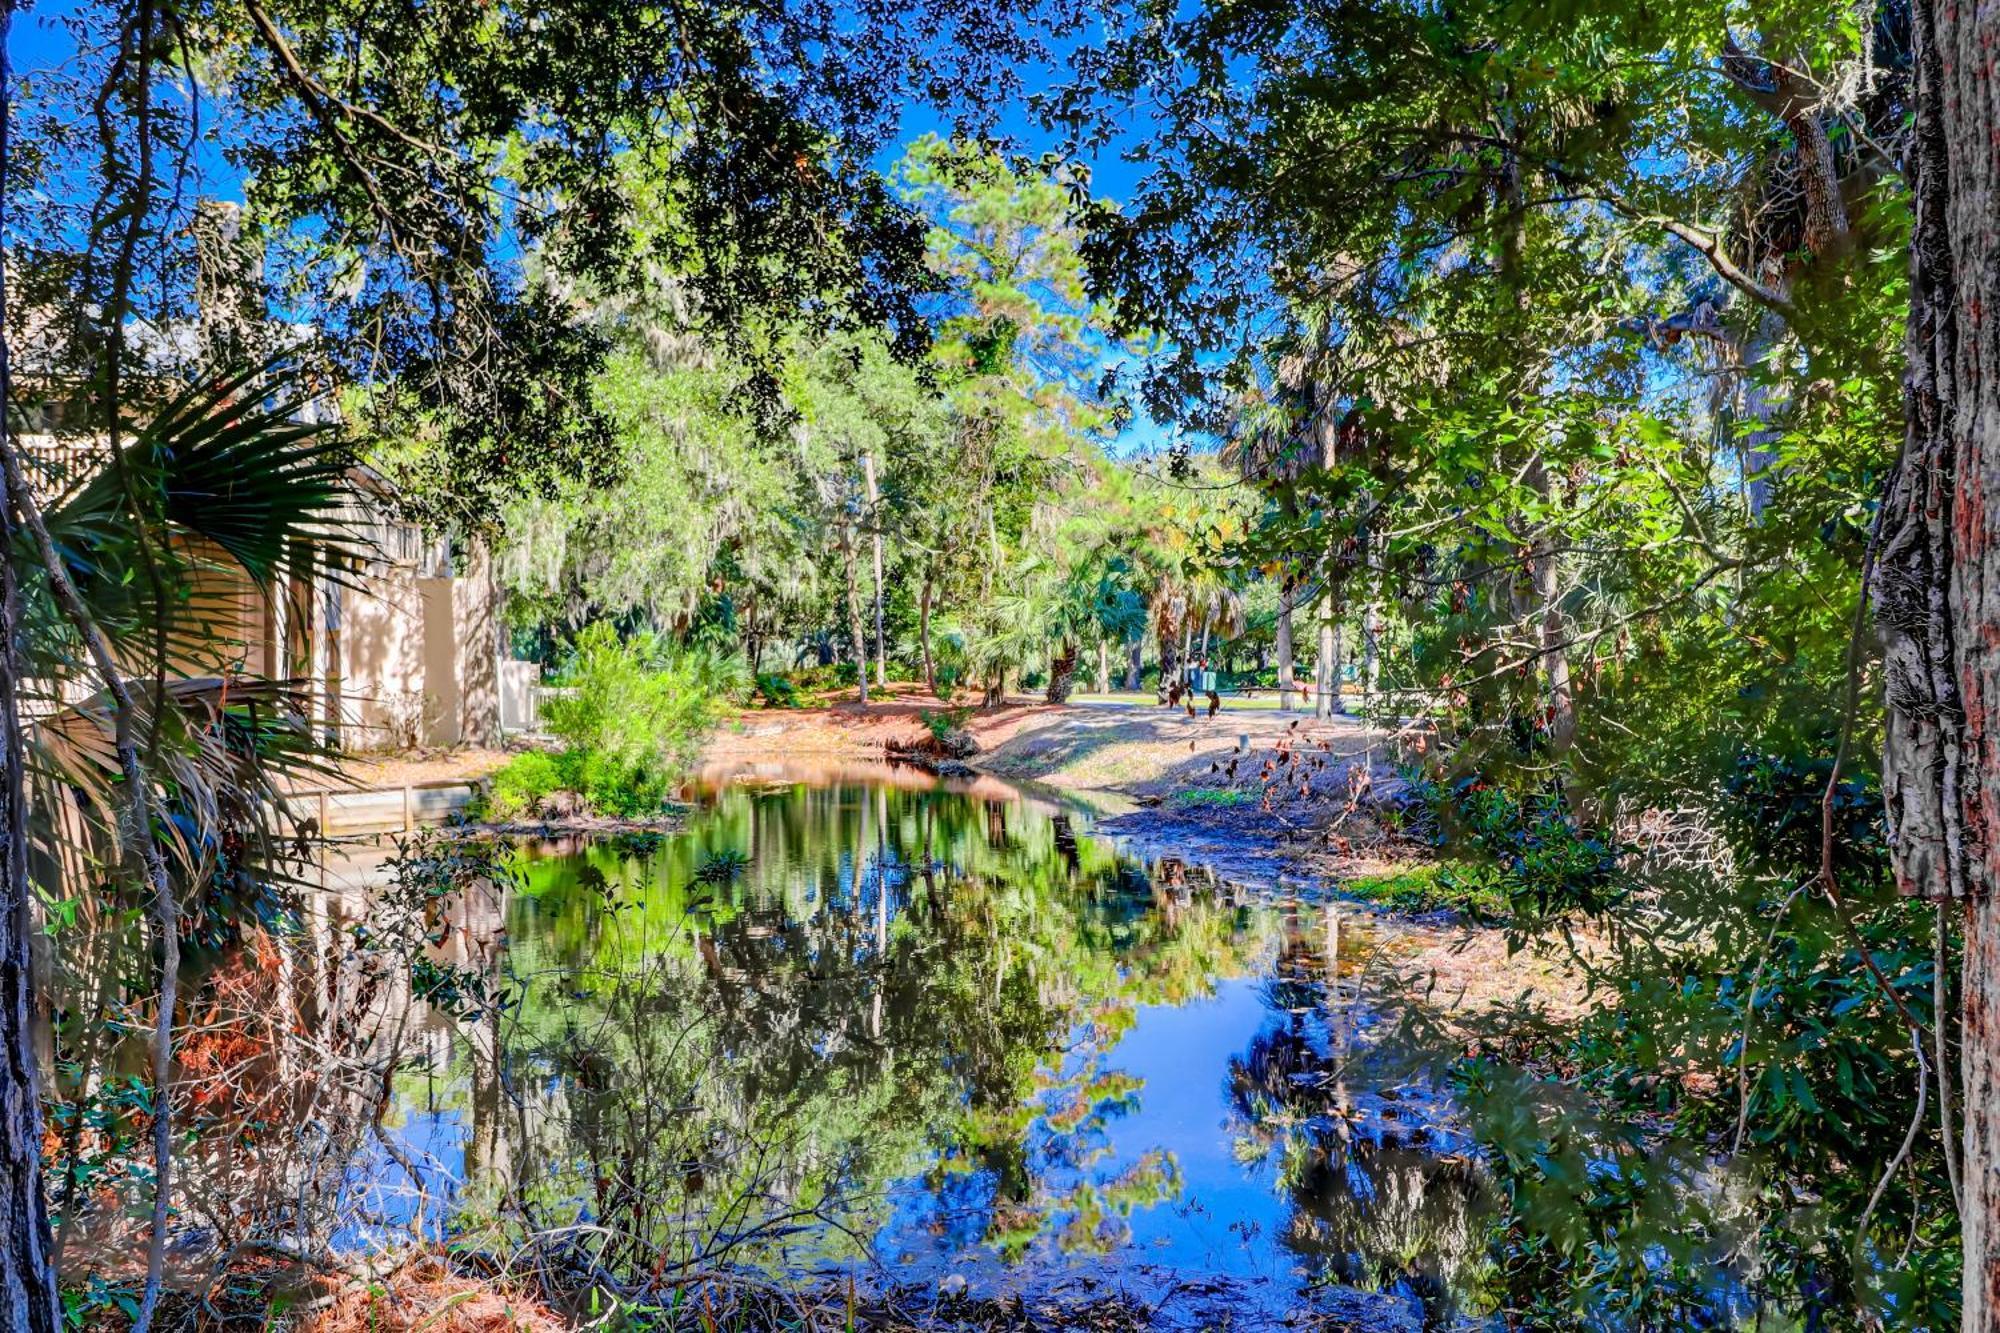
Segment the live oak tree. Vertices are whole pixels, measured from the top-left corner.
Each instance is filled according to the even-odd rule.
[[[1884,677],[1888,722],[1884,746],[1884,783],[1898,882],[1903,891],[1940,900],[1963,913],[1965,940],[1962,988],[1964,1330],[1982,1333],[2000,1320],[2000,937],[2000,607],[1993,589],[2000,548],[2000,345],[1991,314],[2000,308],[2000,77],[2000,11],[1917,0],[1912,11],[1917,112],[1908,158],[1915,217],[1911,237],[1905,446],[1882,510],[1871,592],[1884,641]]]

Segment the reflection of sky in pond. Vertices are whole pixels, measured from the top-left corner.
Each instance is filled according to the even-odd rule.
[[[1149,1167],[1148,1156],[1163,1149],[1171,1154],[1173,1186],[1161,1201],[1120,1215],[1125,1249],[1145,1262],[1175,1268],[1268,1277],[1290,1268],[1290,1256],[1275,1252],[1267,1239],[1281,1231],[1287,1204],[1273,1191],[1268,1172],[1239,1162],[1233,1148],[1230,1101],[1220,1065],[1225,1054],[1244,1048],[1270,1017],[1250,979],[1223,981],[1215,998],[1176,1006],[1140,1006],[1134,1025],[1105,1054],[1105,1063],[1141,1086],[1118,1110],[1101,1118],[1100,1154],[1080,1166],[1065,1162],[1049,1183],[1058,1195],[1078,1186],[1112,1187]],[[958,1187],[934,1192],[916,1181],[899,1189],[897,1216],[879,1238],[879,1257],[891,1265],[922,1257],[948,1263],[978,1239],[978,1227],[951,1228],[949,1210],[953,1204],[990,1208],[993,1190],[989,1179],[966,1200]],[[1061,1246],[1050,1239],[1033,1250],[1040,1259],[1060,1258]],[[1087,1252],[1073,1256],[1076,1262],[1101,1265],[1101,1256]],[[1062,1149],[1051,1143],[1047,1160],[1054,1161]]]
[[[1088,818],[1037,799],[845,781],[723,789],[682,834],[649,844],[539,853],[490,922],[465,925],[474,956],[498,956],[522,1002],[495,1035],[434,1019],[398,1079],[387,1132],[425,1177],[460,1182],[432,1196],[489,1205],[497,1178],[531,1182],[593,1221],[625,1205],[588,1156],[622,1151],[634,1177],[682,1229],[730,1188],[814,1206],[840,1224],[794,1223],[760,1257],[807,1268],[866,1266],[842,1237],[856,1234],[897,1279],[928,1281],[959,1273],[984,1290],[1020,1292],[1085,1273],[1142,1292],[1189,1280],[1228,1279],[1282,1306],[1334,1278],[1376,1290],[1437,1293],[1437,1278],[1469,1234],[1462,1177],[1437,1190],[1425,1151],[1381,1154],[1382,1107],[1361,1068],[1345,1072],[1337,1098],[1319,1070],[1335,1061],[1336,1026],[1320,1009],[1326,970],[1321,910],[1246,900],[1182,867],[1160,882],[1086,831]],[[356,1168],[379,1229],[343,1236],[353,1246],[414,1219],[401,1169],[381,1150]],[[642,1160],[605,1128],[667,1103],[686,1103],[666,1132],[684,1165]],[[741,1146],[782,1137],[777,1183],[737,1181]],[[701,870],[718,851],[749,855],[741,873],[704,885]],[[1360,928],[1340,939],[1344,969],[1359,970]],[[1377,1220],[1383,1203],[1408,1215]]]

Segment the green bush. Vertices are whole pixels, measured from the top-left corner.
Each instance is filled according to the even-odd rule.
[[[503,820],[520,818],[533,814],[544,798],[564,786],[557,757],[541,751],[529,751],[515,756],[504,766],[493,774],[479,813],[484,817]]]
[[[766,673],[756,676],[756,688],[759,698],[766,707],[779,708],[797,708],[802,706],[800,689],[789,679],[776,673]]]
[[[1401,911],[1420,913],[1448,909],[1485,922],[1505,918],[1510,906],[1503,879],[1493,867],[1464,862],[1415,864],[1389,873],[1359,876],[1346,881],[1342,887],[1356,897]]]
[[[667,804],[680,780],[681,770],[661,770],[642,761],[635,762],[604,750],[572,749],[562,756],[566,788],[578,792],[592,813],[618,818],[636,818],[657,813]]]
[[[957,706],[934,710],[924,710],[920,715],[920,720],[934,741],[942,743],[955,732],[964,731],[973,711],[969,707]]]
[[[1182,807],[1230,807],[1247,803],[1251,798],[1251,792],[1230,788],[1207,788],[1195,787],[1176,792],[1172,799],[1175,804]]]
[[[603,766],[676,778],[694,765],[730,691],[742,685],[741,665],[703,653],[676,653],[652,634],[621,641],[610,624],[589,626],[577,639],[575,655],[557,682],[567,691],[546,701],[543,711],[548,729],[572,751],[588,752]]]
[[[533,752],[517,755],[493,776],[487,796],[472,813],[475,818],[512,819],[530,816],[552,792],[575,791],[592,813],[632,819],[658,813],[693,765],[727,702],[748,692],[751,680],[739,660],[707,651],[677,651],[653,634],[622,640],[610,625],[589,626],[577,639],[573,656],[557,680],[564,691],[547,699],[542,710],[550,732],[565,744],[560,754]]]
[[[789,679],[802,693],[813,694],[852,688],[858,683],[854,664],[850,662],[841,662],[823,666],[805,667],[789,673]]]

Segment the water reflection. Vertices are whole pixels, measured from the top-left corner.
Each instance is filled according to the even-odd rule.
[[[1477,1251],[1478,1176],[1434,1092],[1431,1060],[1401,1039],[1378,936],[1327,909],[1237,892],[1185,864],[1138,865],[1089,832],[1086,816],[988,781],[975,789],[851,771],[802,782],[767,774],[718,783],[682,835],[522,849],[514,881],[440,915],[433,938],[441,961],[496,978],[506,1000],[467,1016],[428,1015],[394,1084],[391,1145],[357,1177],[376,1210],[409,1221],[389,1200],[414,1170],[443,1191],[453,1227],[504,1245],[536,1231],[608,1273],[666,1275],[719,1261],[808,1271],[878,1263],[913,1279],[957,1273],[1000,1289],[1023,1289],[1073,1272],[1114,1273],[1133,1285],[1214,1277],[1277,1306],[1307,1298],[1326,1282],[1380,1290],[1437,1319],[1464,1293]]]

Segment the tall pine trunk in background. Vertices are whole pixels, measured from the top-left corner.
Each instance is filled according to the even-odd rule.
[[[1288,578],[1280,591],[1276,627],[1276,665],[1280,710],[1290,711],[1297,702],[1293,616],[1294,585]]]
[[[1883,780],[1897,882],[1906,893],[1964,901],[1965,933],[1962,1008],[1964,1333],[1986,1333],[2000,1323],[2000,1025],[2000,715],[2000,401],[2000,73],[2000,7],[1918,0],[1913,6],[1917,109],[1909,157],[1914,197],[1904,450],[1883,506],[1871,592],[1883,643],[1887,712]]]
[[[869,655],[863,621],[858,583],[856,540],[851,517],[842,517],[840,544],[845,573],[846,597],[852,655],[856,670],[859,703],[865,706],[869,703]]]
[[[16,687],[21,604],[13,560],[17,540],[13,497],[0,485],[0,1326],[23,1333],[56,1333],[61,1323],[42,1173],[43,1126],[34,1035],[31,892],[28,876],[24,752]],[[0,454],[13,450],[6,410],[12,401],[5,261],[7,252],[12,80],[7,57],[13,5],[0,6]]]
[[[886,689],[886,645],[884,625],[884,567],[883,538],[880,515],[880,498],[873,455],[869,452],[862,457],[869,530],[872,544],[874,661],[877,685]]]
[[[934,583],[931,569],[927,564],[921,585],[919,601],[919,634],[922,659],[922,666],[926,691],[934,696],[937,692],[937,683],[931,639],[931,611],[934,592]]]
[[[1339,712],[1339,671],[1338,600],[1330,588],[1325,594],[1319,612],[1314,711],[1315,717],[1330,718]]]

